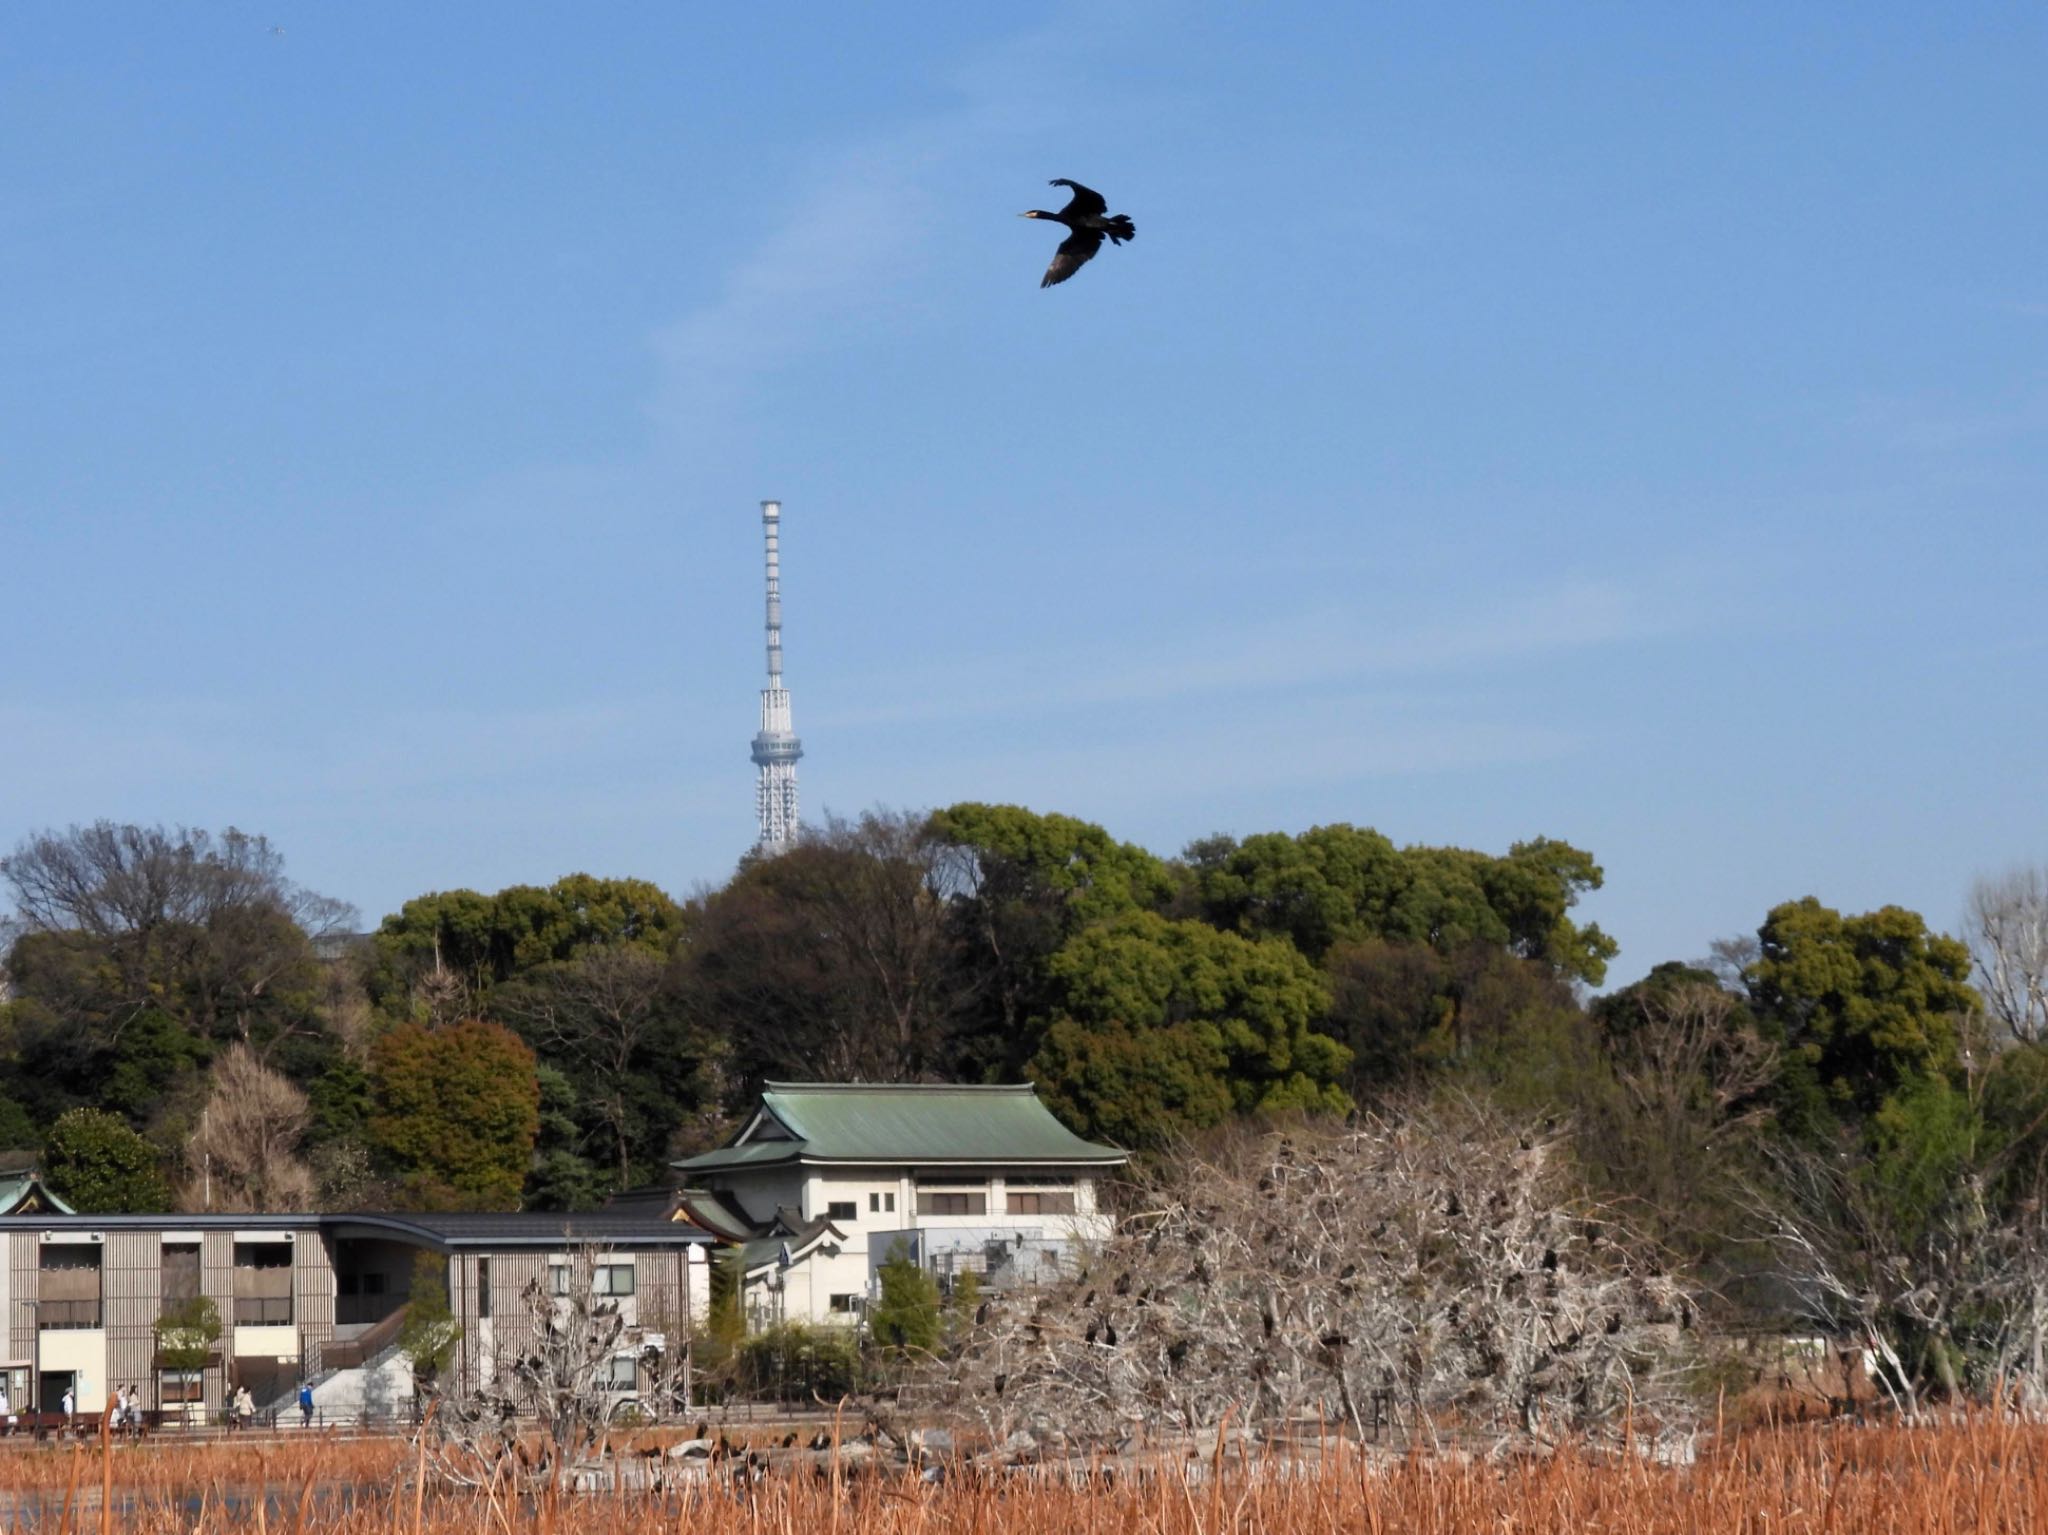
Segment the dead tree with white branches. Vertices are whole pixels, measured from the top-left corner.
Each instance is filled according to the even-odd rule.
[[[614,1429],[656,1424],[686,1406],[687,1337],[680,1332],[658,1332],[630,1321],[619,1298],[602,1293],[597,1277],[613,1260],[592,1246],[582,1246],[523,1286],[519,1313],[498,1319],[496,1345],[478,1382],[438,1397],[430,1423],[439,1467],[448,1480],[475,1485],[542,1485],[559,1488],[570,1469],[602,1462]],[[618,1360],[633,1360],[636,1385],[629,1391],[618,1386]],[[527,1448],[531,1437],[542,1446],[537,1456]]]
[[[1500,1442],[1611,1428],[1632,1412],[1640,1428],[1679,1427],[1688,1415],[1683,1387],[1694,1309],[1685,1288],[1575,1193],[1560,1143],[1470,1105],[1341,1127],[1317,1123],[1242,1138],[1212,1155],[1182,1155],[1149,1212],[1133,1219],[1062,1288],[991,1299],[943,1376],[940,1399],[1003,1438],[1019,1430],[1076,1445],[1116,1445],[1158,1434],[1201,1434],[1224,1421],[1258,1435],[1320,1419],[1364,1435],[1388,1415],[1408,1431],[1483,1431]]]
[[[1969,902],[1969,941],[1976,964],[1979,989],[1993,1018],[2011,1040],[2025,1044],[2048,1043],[2048,868],[2022,867],[1996,878],[1979,879],[1973,887]]]

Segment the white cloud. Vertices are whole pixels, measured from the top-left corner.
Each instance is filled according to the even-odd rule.
[[[954,170],[1075,110],[1087,86],[1087,59],[1130,23],[1130,7],[1071,7],[1043,26],[1013,36],[967,59],[949,76],[958,98],[946,109],[890,126],[820,154],[780,220],[737,256],[717,294],[658,331],[651,341],[661,369],[650,412],[663,436],[694,445],[712,444],[745,421],[751,396],[761,382],[814,350],[841,344],[884,313],[897,330],[908,322],[891,301],[918,281],[942,205],[941,190]]]
[[[907,677],[897,672],[861,680],[860,691],[881,701],[872,707],[815,716],[816,725],[842,728],[952,717],[1015,716],[1092,706],[1119,706],[1188,698],[1328,687],[1365,680],[1448,674],[1481,674],[1543,657],[1636,642],[1682,630],[1695,621],[1689,605],[1663,582],[1636,585],[1609,578],[1564,580],[1545,589],[1501,595],[1470,593],[1462,612],[1420,614],[1378,593],[1357,605],[1229,626],[1209,624],[1156,641],[1146,648],[1105,655],[1102,648],[1034,657],[1027,673],[1004,675],[985,662]]]

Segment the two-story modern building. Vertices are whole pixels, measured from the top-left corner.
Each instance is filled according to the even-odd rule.
[[[526,1284],[540,1278],[554,1291],[571,1264],[594,1254],[596,1287],[618,1300],[630,1332],[617,1367],[619,1390],[633,1389],[634,1353],[644,1336],[682,1334],[705,1305],[705,1231],[613,1211],[574,1215],[495,1214],[79,1215],[46,1213],[0,1217],[0,1378],[12,1405],[54,1410],[68,1387],[80,1412],[98,1412],[118,1385],[138,1386],[146,1408],[213,1418],[239,1386],[260,1404],[288,1397],[309,1381],[322,1408],[349,1417],[370,1401],[365,1376],[378,1373],[386,1394],[409,1394],[410,1372],[393,1356],[420,1253],[432,1253],[461,1333],[450,1368],[455,1386],[487,1380],[500,1348],[518,1344],[502,1330],[526,1324]],[[158,1356],[157,1321],[198,1296],[211,1300],[223,1332],[200,1369],[173,1368]]]
[[[1100,1198],[1100,1180],[1127,1164],[1127,1152],[1075,1136],[1040,1103],[1032,1086],[769,1083],[754,1114],[723,1148],[672,1164],[684,1182],[673,1201],[677,1215],[743,1251],[749,1323],[854,1321],[875,1293],[879,1266],[899,1250],[946,1280],[970,1268],[995,1287],[1050,1276],[1086,1245],[1109,1236],[1112,1221]]]

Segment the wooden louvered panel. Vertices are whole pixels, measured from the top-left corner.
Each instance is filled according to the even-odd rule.
[[[309,1372],[318,1368],[323,1351],[332,1338],[335,1324],[336,1286],[333,1252],[325,1236],[309,1229],[298,1234],[294,1271],[295,1284],[294,1307],[300,1333],[301,1357]]]
[[[134,1385],[143,1390],[146,1400],[152,1400],[156,1321],[161,1313],[162,1246],[157,1232],[112,1231],[104,1247],[102,1271],[102,1303],[107,1335],[109,1386]]]
[[[39,1299],[38,1240],[34,1231],[17,1231],[10,1234],[10,1247],[7,1256],[9,1271],[12,1315],[7,1322],[11,1359],[32,1359],[34,1352],[33,1309],[18,1302]]]

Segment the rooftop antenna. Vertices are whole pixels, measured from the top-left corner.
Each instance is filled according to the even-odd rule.
[[[780,589],[779,584],[779,528],[781,509],[779,501],[765,500],[760,503],[765,544],[767,685],[761,692],[760,730],[752,740],[751,757],[757,768],[757,808],[760,851],[771,854],[781,852],[795,841],[799,828],[796,764],[802,755],[801,743],[793,731],[789,691],[783,686]]]

